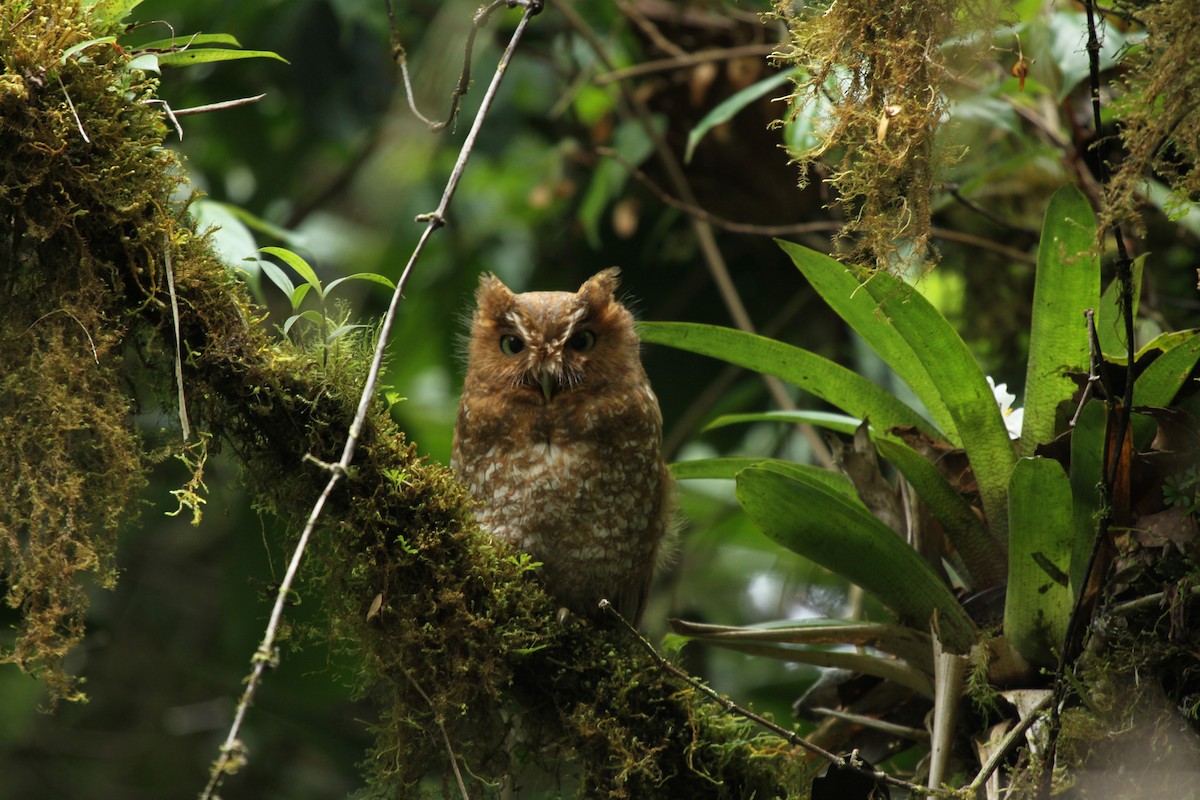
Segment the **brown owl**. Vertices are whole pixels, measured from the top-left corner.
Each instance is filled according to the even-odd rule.
[[[547,590],[572,611],[594,616],[599,599],[606,598],[635,625],[643,613],[652,574],[673,515],[672,482],[661,453],[661,412],[642,365],[631,312],[614,297],[620,270],[610,267],[585,282],[577,292],[532,292],[515,294],[493,275],[482,276],[471,326],[466,376],[457,419],[452,461],[455,471],[481,505],[476,511],[481,526],[540,561]]]

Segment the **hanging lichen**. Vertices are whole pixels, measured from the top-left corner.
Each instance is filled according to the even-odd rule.
[[[1185,209],[1189,203],[1200,202],[1200,105],[1195,94],[1200,83],[1200,63],[1195,56],[1200,50],[1200,16],[1193,0],[1162,0],[1158,2],[1128,2],[1120,4],[1147,33],[1142,45],[1131,52],[1125,62],[1131,68],[1124,81],[1125,91],[1116,104],[1124,152],[1107,187],[1105,221],[1140,228],[1140,216],[1137,210],[1146,198],[1147,180],[1152,177],[1169,187],[1176,196],[1165,203],[1168,213]]]
[[[791,36],[775,56],[780,63],[800,67],[792,100],[792,122],[807,116],[818,143],[792,154],[800,169],[802,185],[815,167],[825,171],[824,180],[834,189],[845,216],[842,233],[848,247],[843,258],[874,269],[919,266],[932,255],[930,247],[931,190],[938,164],[950,157],[935,150],[935,137],[947,111],[941,48],[953,30],[962,5],[958,0],[934,0],[930,2],[843,2],[792,10],[793,4],[785,0],[775,5],[775,16],[785,21]]]

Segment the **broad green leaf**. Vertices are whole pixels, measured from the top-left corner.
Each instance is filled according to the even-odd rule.
[[[937,393],[949,412],[975,475],[991,535],[1001,546],[1007,535],[1007,486],[1016,456],[994,395],[977,363],[964,342],[940,313],[911,286],[887,272],[877,272],[864,284],[886,318],[890,320],[924,366]]]
[[[868,419],[882,430],[905,425],[916,427],[933,436],[938,436],[932,425],[913,410],[876,385],[840,365],[810,352],[768,338],[723,327],[691,323],[642,322],[637,327],[643,341],[670,346],[723,360],[761,373],[773,375],[806,391],[857,417]]]
[[[184,67],[199,64],[256,58],[269,58],[288,63],[286,59],[271,51],[230,49],[222,48],[195,48],[173,52],[159,54],[159,62],[161,66]]]
[[[94,22],[101,26],[108,26],[122,22],[143,0],[83,0],[83,8],[87,11]]]
[[[332,292],[335,287],[346,281],[357,280],[376,283],[385,286],[394,291],[395,285],[391,280],[384,276],[376,273],[367,273],[363,272],[341,277],[329,282],[325,289],[326,296]]]
[[[1127,346],[1124,325],[1121,310],[1119,282],[1114,278],[1104,291],[1096,317],[1096,327],[1102,353],[1126,361],[1127,357]],[[1132,308],[1135,321],[1138,313],[1143,272],[1146,258],[1146,253],[1134,259],[1131,266],[1132,284],[1133,289]]]
[[[781,85],[789,81],[798,70],[793,69],[769,76],[739,91],[720,103],[706,114],[689,133],[684,156],[685,163],[690,162],[695,148],[708,132],[731,119],[744,108]]]
[[[1061,465],[1051,458],[1021,458],[1014,469],[1008,497],[1010,518],[1009,575],[1004,618],[1004,633],[1010,643],[1031,665],[1047,667],[1055,664],[1057,651],[1061,649],[1073,604],[1069,576],[1073,538],[1072,495],[1070,482]]]
[[[1084,311],[1097,308],[1100,295],[1100,274],[1095,216],[1086,197],[1071,184],[1059,189],[1052,197],[1046,212],[1039,247],[1035,281],[1021,441],[1027,453],[1037,445],[1052,440],[1056,433],[1056,413],[1060,403],[1069,399],[1077,388],[1067,373],[1086,373],[1089,365],[1088,333]]]
[[[1089,56],[1085,48],[1087,37],[1086,14],[1072,10],[1062,10],[1051,14],[1047,21],[1049,40],[1046,54],[1057,67],[1061,79],[1057,93],[1057,100],[1061,103],[1079,83],[1090,75]],[[1102,72],[1114,66],[1125,46],[1126,38],[1115,26],[1106,26],[1100,39],[1099,68]]]
[[[252,233],[235,212],[234,206],[200,197],[190,205],[188,210],[195,221],[197,229],[205,232],[226,265],[235,269],[246,259],[253,256],[257,247],[257,243]]]
[[[947,586],[917,552],[863,507],[820,485],[756,467],[743,470],[737,477],[737,494],[739,502],[763,533],[783,546],[828,569],[875,596],[904,622],[923,632],[928,629],[936,616],[941,637],[948,649],[965,653],[976,640],[974,625]]]
[[[241,47],[240,43],[233,35],[221,33],[209,34],[195,33],[197,34],[179,36],[147,42],[131,47],[135,52],[153,50],[168,50],[176,48],[184,48],[197,45],[218,44],[227,44],[237,48]]]
[[[961,444],[957,436],[954,422],[930,376],[926,366],[915,354],[910,344],[882,311],[878,300],[866,289],[853,271],[830,257],[794,243],[776,240],[780,246],[830,307],[848,324],[913,391],[928,411],[934,422],[954,444]]]
[[[1007,580],[1005,551],[990,535],[986,527],[960,493],[954,489],[928,459],[898,440],[881,436],[872,439],[879,453],[899,470],[941,525],[966,566],[973,589],[980,590],[1001,585]]]
[[[1133,406],[1149,406],[1164,407],[1170,404],[1191,373],[1200,357],[1200,328],[1159,336],[1151,345],[1160,342],[1170,348],[1157,357],[1135,381],[1133,392]]]
[[[703,430],[707,431],[731,425],[759,422],[782,422],[796,424],[807,424],[846,434],[853,434],[861,424],[861,420],[850,416],[826,412],[799,410],[779,410],[766,412],[722,415],[706,425]]]
[[[260,248],[260,252],[275,256],[280,259],[299,274],[315,291],[319,300],[324,301],[324,291],[318,278],[311,266],[300,256],[294,252],[285,248],[270,246]]]

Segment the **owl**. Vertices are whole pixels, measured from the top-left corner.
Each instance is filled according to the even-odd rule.
[[[454,436],[452,467],[478,502],[477,517],[483,528],[538,560],[546,589],[571,611],[594,617],[600,598],[607,598],[623,616],[637,624],[643,614],[651,578],[671,528],[673,486],[661,450],[662,415],[642,364],[631,312],[615,298],[620,270],[610,267],[587,280],[576,292],[513,292],[492,274],[481,277],[468,345],[468,361]]]

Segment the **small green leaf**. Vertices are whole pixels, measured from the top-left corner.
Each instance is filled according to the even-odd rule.
[[[711,109],[689,133],[684,156],[685,163],[689,163],[695,148],[708,132],[731,119],[744,108],[786,82],[797,73],[797,68],[769,76],[737,92]]]
[[[1008,498],[1010,518],[1009,575],[1004,618],[1004,633],[1015,649],[1034,666],[1054,666],[1065,635],[1072,607],[1072,593],[1066,579],[1072,558],[1071,550],[1073,541],[1072,496],[1070,481],[1059,462],[1039,457],[1020,459],[1013,472]]]
[[[159,56],[160,66],[183,67],[199,64],[255,58],[269,58],[288,63],[286,59],[271,51],[251,50],[241,50],[221,48],[195,48],[174,52],[164,53]]]
[[[295,288],[290,279],[283,270],[273,263],[266,260],[259,259],[257,263],[262,272],[286,295],[290,298],[294,297]]]
[[[1088,333],[1084,310],[1097,308],[1100,295],[1100,267],[1097,249],[1097,231],[1095,218],[1087,198],[1072,184],[1059,189],[1052,197],[1046,212],[1039,248],[1035,282],[1021,441],[1026,452],[1031,452],[1037,444],[1051,441],[1056,434],[1056,413],[1060,403],[1070,398],[1077,387],[1067,373],[1087,373],[1089,361]]]
[[[302,319],[311,322],[316,325],[320,326],[325,323],[325,318],[317,311],[311,309],[291,316],[285,321],[283,328],[283,333],[286,336],[295,323]]]
[[[767,469],[753,467],[743,470],[737,477],[737,494],[739,502],[763,533],[778,543],[862,587],[898,615],[902,621],[919,630],[928,630],[935,616],[944,645],[955,652],[966,652],[977,639],[974,625],[948,587],[917,552],[863,507],[814,482],[798,480]]]
[[[85,49],[90,48],[96,45],[107,44],[113,44],[117,41],[115,36],[106,36],[99,38],[85,41],[77,44],[67,49],[60,58],[60,64],[66,64],[70,58]]]
[[[854,416],[868,419],[883,431],[895,426],[912,426],[938,438],[932,424],[883,389],[844,367],[808,351],[764,337],[718,326],[688,323],[643,322],[638,324],[639,333],[645,342],[666,345],[715,358],[782,379],[803,389]]]
[[[395,285],[391,280],[381,274],[365,273],[357,273],[339,278],[329,282],[325,289],[326,295],[330,294],[339,285],[344,282],[354,280],[358,280],[376,283],[385,286],[394,291]]]
[[[329,345],[346,334],[353,330],[368,327],[363,324],[346,324],[340,326],[327,335],[325,343]]]
[[[294,289],[291,294],[290,299],[292,309],[294,312],[298,311],[304,298],[312,288],[311,284],[304,283]],[[271,263],[264,260],[259,263]]]
[[[299,274],[314,289],[319,300],[324,301],[324,292],[317,276],[309,264],[300,256],[294,252],[285,248],[270,246],[260,248],[260,252],[275,256],[280,259]]]
[[[157,55],[150,53],[144,53],[130,60],[126,65],[126,70],[141,70],[147,72],[161,73]]]

